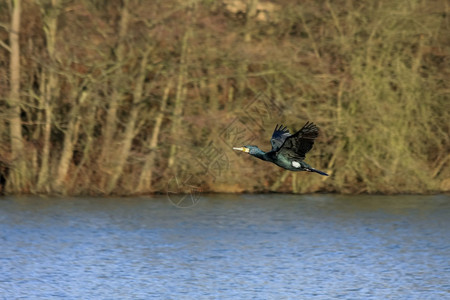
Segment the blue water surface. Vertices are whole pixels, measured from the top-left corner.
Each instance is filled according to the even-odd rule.
[[[450,197],[445,195],[429,196],[345,196],[319,195],[309,196],[269,194],[265,195],[206,195],[196,199],[194,207],[178,208],[167,196],[131,198],[68,198],[0,197],[0,299],[315,299],[450,299]]]

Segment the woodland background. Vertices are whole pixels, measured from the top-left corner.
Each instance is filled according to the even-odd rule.
[[[399,0],[389,1],[357,0],[278,1],[238,0],[156,0],[150,1],[128,0],[0,0],[0,180],[2,192],[10,194],[131,195],[171,191],[254,192],[274,191],[299,193],[322,192],[355,193],[429,193],[450,191],[450,59],[450,8],[448,0]],[[307,120],[315,122],[322,131],[306,161],[316,168],[331,173],[329,177],[304,172],[292,173],[232,150],[231,146],[255,144],[269,151],[272,131],[277,122],[297,131]]]

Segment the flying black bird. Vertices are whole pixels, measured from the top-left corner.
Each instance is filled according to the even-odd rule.
[[[307,122],[299,131],[292,135],[290,134],[288,128],[282,125],[276,126],[271,139],[272,150],[268,152],[264,152],[256,146],[250,145],[242,147],[233,147],[233,149],[245,152],[260,159],[271,162],[285,169],[293,171],[302,171],[315,172],[325,176],[329,176],[326,173],[315,169],[303,161],[307,152],[309,152],[313,146],[315,138],[317,138],[319,131],[317,126],[313,123]]]

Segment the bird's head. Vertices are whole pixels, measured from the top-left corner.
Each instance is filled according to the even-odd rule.
[[[251,155],[253,155],[260,152],[261,151],[257,146],[249,145],[245,145],[247,146],[239,147],[233,147],[233,149],[238,151],[242,151]]]

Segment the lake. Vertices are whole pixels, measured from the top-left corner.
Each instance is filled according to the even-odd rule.
[[[0,299],[284,299],[450,299],[450,195],[422,196],[360,196],[267,194],[263,195],[200,195],[189,208],[176,207],[166,196],[129,198],[68,198],[0,197]]]

